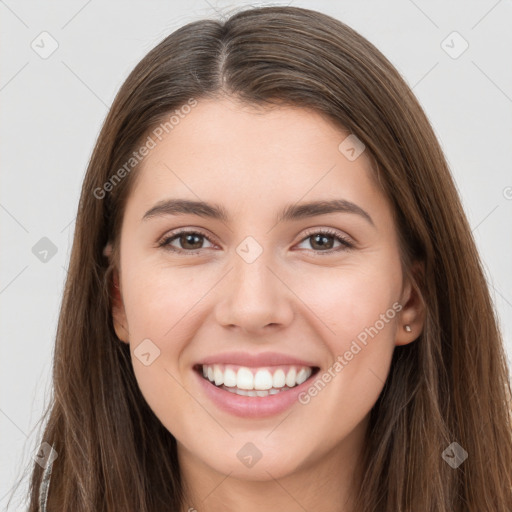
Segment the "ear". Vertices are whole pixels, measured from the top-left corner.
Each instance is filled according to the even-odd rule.
[[[121,283],[119,271],[114,267],[112,274],[112,279],[109,285],[109,290],[111,301],[111,310],[114,329],[118,338],[123,342],[129,343],[129,337],[126,314],[122,298]],[[104,248],[103,254],[110,259],[112,256],[112,247],[110,243]]]
[[[418,283],[423,282],[424,270],[424,266],[422,262],[415,262],[412,266],[410,274],[406,278],[400,302],[403,306],[398,320],[396,338],[396,345],[405,345],[414,341],[419,337],[424,327],[426,312],[426,306],[420,289]],[[410,326],[410,333],[405,327]]]

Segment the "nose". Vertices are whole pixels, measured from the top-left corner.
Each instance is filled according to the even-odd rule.
[[[286,280],[275,267],[270,258],[266,256],[267,252],[265,250],[255,261],[247,262],[234,251],[232,269],[225,277],[219,294],[220,299],[216,307],[216,319],[220,325],[231,329],[238,328],[247,333],[254,333],[267,334],[269,329],[278,330],[290,324],[293,318],[293,294],[286,284]]]

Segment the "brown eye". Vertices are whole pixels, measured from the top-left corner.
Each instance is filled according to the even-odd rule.
[[[311,241],[311,245],[313,248],[317,248],[321,250],[324,249],[332,249],[335,241],[333,236],[329,235],[321,234],[317,234],[310,237]]]
[[[202,244],[202,235],[196,234],[184,233],[186,234],[180,234],[177,239],[178,239],[181,246],[181,248],[187,249],[191,249],[193,250],[201,248]]]
[[[207,237],[201,233],[193,231],[181,231],[163,239],[159,244],[160,247],[178,252],[185,252],[192,253],[193,251],[197,251],[203,248],[204,239],[209,241]],[[172,245],[172,242],[177,242],[179,246]]]
[[[335,231],[323,230],[322,231],[314,232],[308,235],[301,243],[309,240],[309,245],[315,251],[313,252],[331,254],[342,250],[346,250],[354,247],[352,243]],[[340,244],[337,248],[333,247],[336,242]]]

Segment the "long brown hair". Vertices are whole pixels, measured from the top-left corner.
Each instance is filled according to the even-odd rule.
[[[102,252],[108,241],[117,246],[124,207],[138,169],[125,166],[148,133],[189,101],[229,95],[255,105],[287,104],[315,109],[359,137],[376,164],[376,178],[392,204],[400,239],[404,267],[409,273],[413,262],[422,261],[425,272],[415,280],[427,305],[424,330],[415,342],[395,348],[390,373],[380,396],[372,410],[363,459],[364,472],[355,507],[358,512],[475,512],[512,510],[512,454],[511,383],[501,336],[477,249],[441,148],[419,103],[396,69],[371,43],[345,24],[317,11],[293,7],[264,7],[240,10],[224,22],[205,20],[190,23],[165,38],[136,66],[119,91],[102,128],[85,176],[79,206],[71,255],[55,345],[52,394],[43,439],[57,451],[49,485],[48,511],[100,512],[181,510],[183,497],[175,438],[165,429],[142,397],[133,373],[128,345],[117,340],[111,318],[111,276],[119,254],[110,261]],[[30,512],[37,512],[43,469],[34,463],[30,493]],[[442,454],[454,441],[467,452],[468,458],[454,469]]]

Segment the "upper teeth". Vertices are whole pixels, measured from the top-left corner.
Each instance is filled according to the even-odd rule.
[[[302,383],[308,379],[312,373],[312,368],[299,366],[290,366],[275,368],[253,368],[231,365],[216,364],[212,365],[202,365],[203,376],[209,380],[217,386],[224,385],[228,387],[235,387],[245,390],[269,390],[273,388],[293,387]]]

